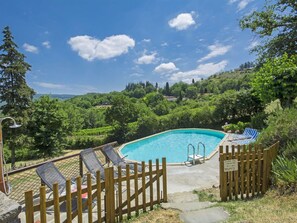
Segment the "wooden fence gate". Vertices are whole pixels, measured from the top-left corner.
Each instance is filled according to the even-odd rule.
[[[53,197],[47,200],[46,190],[45,186],[40,186],[40,193],[37,198],[33,196],[33,191],[29,191],[25,193],[25,203],[26,223],[32,223],[36,222],[45,223],[49,221],[57,223],[62,222],[71,222],[74,220],[79,223],[86,222],[92,223],[93,222],[122,222],[124,216],[129,219],[134,212],[137,216],[140,211],[152,210],[154,205],[163,202],[167,202],[167,184],[166,159],[163,157],[161,167],[157,158],[154,168],[150,159],[148,167],[142,161],[142,172],[131,172],[128,164],[125,169],[117,168],[118,177],[114,177],[114,167],[105,168],[105,181],[100,181],[100,171],[97,172],[95,183],[92,183],[92,179],[91,174],[87,173],[87,183],[84,185],[80,176],[76,178],[76,189],[72,190],[71,185],[71,181],[67,179],[65,194],[59,194],[58,184],[54,184]],[[137,170],[137,165],[135,162],[134,169]]]
[[[241,198],[241,199],[253,197],[256,195],[263,194],[266,192],[269,186],[271,173],[272,161],[276,158],[279,145],[279,143],[275,143],[275,144],[265,149],[262,148],[261,145],[248,145],[225,147],[221,146],[220,149],[219,159],[220,161],[220,196],[222,201],[224,201]]]

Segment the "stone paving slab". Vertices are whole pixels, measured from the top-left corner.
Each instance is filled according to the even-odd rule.
[[[199,201],[199,198],[196,193],[195,195],[193,192],[182,192],[178,193],[170,194],[168,196],[168,202],[171,203],[183,203],[195,201]]]
[[[196,211],[184,212],[180,214],[180,218],[183,222],[188,223],[218,223],[224,221],[229,217],[228,213],[225,212],[223,208],[219,207],[212,207],[214,208],[209,208]]]
[[[190,202],[186,203],[163,203],[162,202],[161,207],[165,209],[171,208],[172,209],[177,209],[183,212],[186,212],[195,211],[207,208],[213,205],[214,205],[214,203],[208,202]]]

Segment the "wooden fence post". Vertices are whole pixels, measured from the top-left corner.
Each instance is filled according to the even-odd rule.
[[[67,223],[71,223],[72,221],[72,209],[71,192],[71,183],[70,179],[67,179],[66,182],[66,205],[67,219]]]
[[[40,221],[41,223],[45,223],[47,222],[46,217],[46,191],[45,186],[41,186],[40,189]]]
[[[81,156],[79,156],[79,172],[81,177],[83,177],[83,164]]]
[[[115,212],[114,193],[114,172],[113,167],[108,167],[110,168],[105,168],[105,181],[106,199],[106,221],[107,223],[111,223],[115,222]]]
[[[263,179],[262,190],[262,194],[264,194],[266,192],[267,188],[267,168],[268,164],[267,166],[268,156],[268,150],[266,149],[264,149],[263,160]]]
[[[55,223],[60,223],[60,213],[59,198],[59,192],[58,183],[54,183],[53,186],[53,192],[54,208],[54,215]]]
[[[102,192],[101,188],[101,184],[100,171],[97,171],[96,174],[96,184],[97,188],[96,186],[97,194],[96,192],[97,202],[97,222],[100,223],[102,222],[101,219],[102,218],[101,213],[101,190]]]
[[[146,182],[145,175],[145,163],[146,162],[142,161],[142,175],[141,173],[142,177],[142,200],[143,212],[146,212],[146,190],[145,186]]]
[[[87,199],[88,215],[88,222],[91,223],[93,222],[92,209],[93,208],[92,203],[92,177],[90,173],[88,173],[87,176],[87,193],[88,199]]]
[[[33,203],[33,191],[29,191],[25,192],[25,201],[26,217],[26,223],[32,223],[34,222],[34,218]]]
[[[81,183],[81,177],[77,177],[76,179],[77,189],[77,211],[78,209],[77,221],[78,223],[82,223],[83,222],[82,215],[82,195],[81,188],[82,190]]]
[[[164,156],[162,159],[162,163],[163,179],[163,202],[167,202],[167,176],[166,163],[166,159]]]

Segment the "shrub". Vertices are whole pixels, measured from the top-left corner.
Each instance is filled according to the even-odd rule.
[[[268,127],[262,131],[257,142],[261,143],[265,146],[268,146],[278,141],[280,142],[280,153],[283,153],[288,143],[293,142],[297,137],[297,109],[292,108],[290,109],[281,110],[269,116],[267,121]]]
[[[283,156],[278,156],[276,160],[273,163],[272,167],[272,171],[274,175],[275,183],[277,187],[281,193],[294,192],[296,191],[297,179],[297,161],[294,157],[294,159],[289,159]]]
[[[243,132],[244,129],[249,126],[250,123],[246,122],[242,122],[240,121],[236,124],[228,124],[223,126],[224,131],[229,132],[227,131],[236,132]]]
[[[263,112],[259,112],[261,113],[258,113],[252,117],[251,118],[251,127],[255,129],[261,130],[267,126],[267,124],[265,122],[267,118],[267,114]]]
[[[100,145],[104,143],[104,139],[102,137],[94,136],[72,136],[74,137],[69,137],[67,140],[65,148],[68,149],[83,149],[91,147],[95,147]]]
[[[288,142],[287,145],[284,150],[284,155],[287,157],[297,157],[297,140],[293,140],[295,141]]]

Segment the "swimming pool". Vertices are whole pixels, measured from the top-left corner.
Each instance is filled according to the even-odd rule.
[[[187,148],[189,144],[192,144],[196,149],[199,142],[205,143],[206,151],[206,157],[213,153],[225,135],[223,132],[213,130],[203,129],[178,129],[164,132],[151,136],[134,141],[123,145],[120,150],[123,156],[129,156],[126,158],[130,160],[143,161],[148,162],[149,159],[155,162],[155,159],[159,158],[160,162],[162,157],[166,157],[167,163],[181,163],[187,160]],[[203,149],[200,145],[200,155],[202,155]]]

